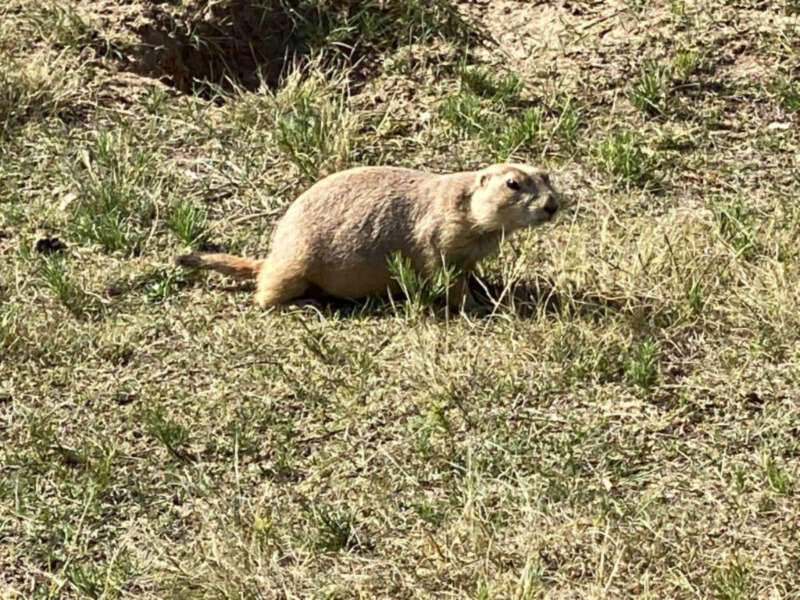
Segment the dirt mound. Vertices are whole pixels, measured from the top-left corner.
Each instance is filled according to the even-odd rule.
[[[470,28],[451,4],[444,0],[415,3],[347,0],[335,3],[324,0],[309,2],[270,0],[199,0],[176,6],[170,3],[120,3],[113,0],[77,4],[76,11],[117,48],[122,69],[156,79],[183,92],[210,96],[216,87],[254,89],[262,83],[274,87],[283,75],[305,64],[314,56],[331,62],[346,63],[362,70],[378,67],[381,51],[429,36],[454,36],[463,41],[471,35]]]

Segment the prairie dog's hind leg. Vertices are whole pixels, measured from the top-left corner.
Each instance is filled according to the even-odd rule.
[[[264,308],[284,304],[302,295],[309,287],[308,281],[294,269],[290,269],[283,265],[272,264],[268,261],[264,261],[259,271],[257,279],[257,286],[254,300],[259,307]]]
[[[455,280],[448,290],[447,295],[448,304],[451,309],[458,311],[463,309],[468,311],[477,309],[480,305],[476,300],[469,288],[469,272],[466,272]]]

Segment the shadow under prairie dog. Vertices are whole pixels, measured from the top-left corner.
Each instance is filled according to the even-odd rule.
[[[558,202],[546,172],[527,165],[506,163],[493,165],[477,171],[437,174],[396,167],[363,167],[342,171],[320,180],[296,199],[276,225],[266,258],[259,260],[223,254],[190,254],[177,257],[176,262],[182,266],[210,269],[241,279],[257,278],[255,301],[261,307],[278,305],[300,297],[313,286],[335,297],[355,298],[398,290],[388,268],[387,257],[398,250],[421,274],[431,274],[444,263],[459,265],[465,274],[482,258],[496,250],[501,240],[516,230],[549,221],[558,208]],[[448,296],[456,307],[469,299],[466,278],[462,276]]]

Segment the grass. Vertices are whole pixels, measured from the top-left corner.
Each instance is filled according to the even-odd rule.
[[[45,261],[42,270],[42,277],[50,289],[55,298],[75,317],[79,319],[84,319],[99,313],[102,305],[94,298],[85,292],[81,285],[74,280],[67,270],[69,266],[60,258],[52,258]]]
[[[47,3],[43,3],[35,10],[25,11],[24,17],[36,37],[43,38],[49,38],[61,49],[66,49],[77,53],[90,48],[100,55],[113,55],[121,59],[124,48],[115,43],[91,26],[76,10],[71,7]]]
[[[458,93],[448,95],[442,100],[439,109],[446,133],[453,141],[475,140],[478,144],[477,151],[489,161],[502,162],[524,154],[570,156],[574,154],[581,127],[581,110],[575,98],[563,93],[553,94],[539,100],[537,105],[531,106],[531,101],[522,99],[523,81],[519,75],[512,72],[496,77],[484,70],[462,70],[459,75],[461,85]]]
[[[299,76],[294,76],[281,90],[274,101],[278,113],[275,118],[276,131],[275,142],[278,148],[295,166],[304,180],[314,180],[326,167],[332,172],[346,164],[355,142],[353,134],[355,120],[348,109],[344,97],[334,89],[327,87],[325,81],[320,79],[301,80]]]
[[[632,350],[631,355],[628,359],[625,371],[626,376],[630,382],[646,391],[652,388],[657,382],[659,375],[658,349],[653,341],[648,340],[639,344]]]
[[[800,448],[798,191],[797,33],[791,3],[615,2],[587,4],[577,11],[550,4],[451,3],[210,3],[129,3],[99,14],[89,2],[69,8],[14,0],[0,7],[0,596],[12,598],[790,598],[797,597]],[[398,256],[391,261],[402,290],[396,297],[264,312],[252,307],[248,287],[174,267],[174,255],[203,248],[262,255],[277,217],[300,192],[323,174],[360,164],[393,164],[447,171],[509,159],[548,166],[567,206],[555,223],[517,235],[481,265],[472,293],[495,300],[466,315],[445,308],[444,297],[457,273],[451,266],[425,281]],[[182,53],[190,84],[150,71],[141,36],[166,24],[176,27],[162,49],[194,32],[195,50]],[[272,14],[294,52],[271,60],[235,14]],[[57,237],[64,246],[48,255],[38,240]],[[253,40],[249,59],[231,51]]]
[[[670,91],[670,73],[664,66],[652,61],[646,61],[639,76],[633,84],[631,99],[634,105],[648,114],[655,115],[663,113],[665,104]],[[681,61],[683,69],[683,61]]]
[[[391,255],[387,258],[389,270],[400,291],[400,297],[404,300],[400,306],[401,311],[406,319],[412,320],[416,316],[421,316],[429,311],[433,311],[442,298],[448,298],[452,287],[463,272],[457,265],[445,265],[432,276],[424,277],[417,273],[412,267],[411,262],[398,252]]]
[[[203,242],[206,236],[206,218],[203,209],[188,202],[183,201],[179,203],[173,210],[169,217],[169,226],[178,238],[187,245],[191,246]]]
[[[722,201],[716,211],[716,217],[720,234],[731,246],[736,252],[745,258],[752,259],[758,254],[759,244],[758,239],[753,227],[756,216],[742,198],[735,198],[728,201]]]
[[[67,167],[76,190],[73,214],[73,232],[78,239],[98,244],[106,253],[121,252],[130,255],[139,253],[157,213],[157,208],[151,199],[160,193],[165,177],[157,172],[154,155],[138,147],[132,133],[122,129],[98,132],[93,138],[88,149],[76,160],[70,161]]]
[[[519,74],[512,72],[495,76],[488,68],[472,68],[462,67],[459,77],[463,86],[478,96],[491,99],[498,104],[504,104],[510,101],[513,102],[519,99],[519,95],[525,85]]]
[[[779,96],[782,108],[788,113],[795,113],[800,111],[800,83],[784,76],[780,76],[773,81],[772,86]]]
[[[596,146],[595,151],[596,164],[608,175],[612,177],[623,186],[627,188],[634,186],[647,187],[653,185],[657,178],[656,172],[657,160],[653,151],[648,148],[647,142],[638,130],[622,128],[611,130]]]

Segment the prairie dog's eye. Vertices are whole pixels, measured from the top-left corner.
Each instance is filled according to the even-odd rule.
[[[506,180],[506,183],[507,187],[511,189],[516,191],[520,189],[520,184],[515,179],[511,178],[510,178]]]

